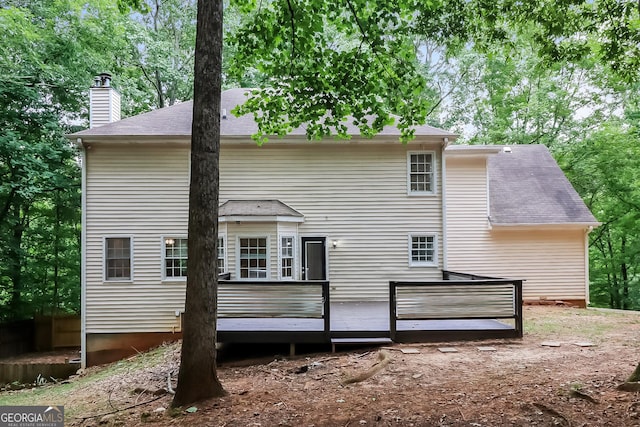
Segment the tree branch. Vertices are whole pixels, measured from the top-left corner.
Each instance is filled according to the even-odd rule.
[[[142,63],[140,63],[139,66],[143,73],[146,79],[152,84],[156,91],[158,96],[158,100],[160,103],[161,95],[161,88],[157,86],[155,81],[148,74]]]
[[[84,422],[89,419],[93,418],[102,417],[116,413],[128,410],[136,407],[145,405],[151,403],[160,399],[166,395],[161,395],[154,398],[144,402],[132,404],[132,405],[111,411],[93,415],[82,417],[77,417],[75,418]]]
[[[438,107],[453,91],[454,90],[454,86],[453,85],[445,95],[441,95],[439,99],[432,107],[429,111],[428,111],[426,116],[430,116]],[[458,84],[464,76],[468,73],[468,70],[465,70],[460,76],[458,80]]]

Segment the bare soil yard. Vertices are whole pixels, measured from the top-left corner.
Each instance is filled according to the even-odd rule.
[[[229,396],[202,402],[178,412],[168,409],[171,396],[165,393],[168,373],[172,375],[174,387],[179,361],[179,346],[171,345],[112,365],[91,368],[83,375],[71,379],[69,383],[30,390],[0,393],[0,404],[65,404],[67,424],[77,426],[111,425],[210,426],[590,426],[640,426],[640,394],[616,390],[640,361],[640,313],[625,313],[557,307],[525,306],[525,336],[523,340],[395,345],[386,350],[376,348],[347,350],[336,353],[314,353],[291,358],[272,355],[250,360],[223,360],[218,373]],[[345,379],[365,372],[378,363],[380,350],[386,352],[390,362],[370,378],[346,386]],[[440,347],[453,347],[457,352],[442,353]]]

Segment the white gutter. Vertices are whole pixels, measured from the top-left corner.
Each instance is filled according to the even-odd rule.
[[[80,149],[81,169],[82,172],[81,177],[81,367],[84,369],[87,365],[86,320],[87,314],[86,305],[86,244],[87,240],[86,231],[86,213],[87,201],[86,194],[87,172],[87,153],[85,148],[82,143],[82,139],[78,138],[76,142]]]
[[[554,230],[562,229],[570,230],[583,229],[587,227],[595,228],[602,224],[598,222],[579,223],[581,222],[553,223],[495,223],[490,221],[490,225],[492,229],[501,229],[505,230],[514,229],[525,230],[529,229],[542,230],[546,229],[547,230],[553,229]]]

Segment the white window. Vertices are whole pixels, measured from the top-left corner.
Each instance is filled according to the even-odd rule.
[[[227,271],[226,252],[226,239],[224,235],[218,237],[217,251],[218,265],[218,273],[221,274],[225,273]]]
[[[409,236],[409,262],[410,266],[437,266],[437,242],[435,234],[415,234]]]
[[[164,275],[165,279],[179,279],[184,280],[187,276],[188,243],[187,238],[167,237],[163,239],[164,245]]]
[[[132,239],[129,237],[110,237],[105,239],[104,251],[105,280],[110,281],[130,281],[132,278]]]
[[[280,268],[280,272],[279,272],[281,280],[292,279],[294,278],[294,260],[295,248],[294,244],[295,240],[294,236],[280,236],[280,246],[279,250],[280,258],[279,262]]]
[[[408,193],[412,195],[431,194],[435,192],[435,152],[409,152],[407,160],[407,169]]]
[[[238,246],[239,256],[238,277],[241,279],[266,279],[268,276],[268,248],[267,243],[268,239],[265,237],[240,237]]]

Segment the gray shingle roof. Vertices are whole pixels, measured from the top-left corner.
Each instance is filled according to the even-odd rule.
[[[110,137],[161,136],[168,137],[191,136],[191,130],[193,103],[189,101],[128,118],[102,126],[81,131],[69,136],[72,138],[105,136]],[[245,100],[248,89],[231,89],[222,92],[221,109],[226,109],[227,119],[221,120],[221,136],[249,136],[257,133],[257,126],[252,115],[246,115],[236,118],[230,111]],[[455,139],[457,135],[438,128],[425,125],[416,128],[414,133],[418,136],[437,136]],[[400,132],[396,126],[387,126],[378,134],[383,135],[399,136]],[[361,131],[349,121],[347,125],[349,135],[359,135]],[[290,135],[305,136],[305,129],[301,127],[292,131]]]
[[[596,220],[565,176],[545,146],[541,145],[515,145],[510,147],[511,153],[504,152],[488,157],[490,204],[490,220],[493,225],[541,224],[575,224],[598,225]]]
[[[228,200],[221,205],[219,209],[219,217],[246,216],[274,217],[278,216],[281,217],[287,216],[292,217],[303,218],[302,214],[279,200]]]

